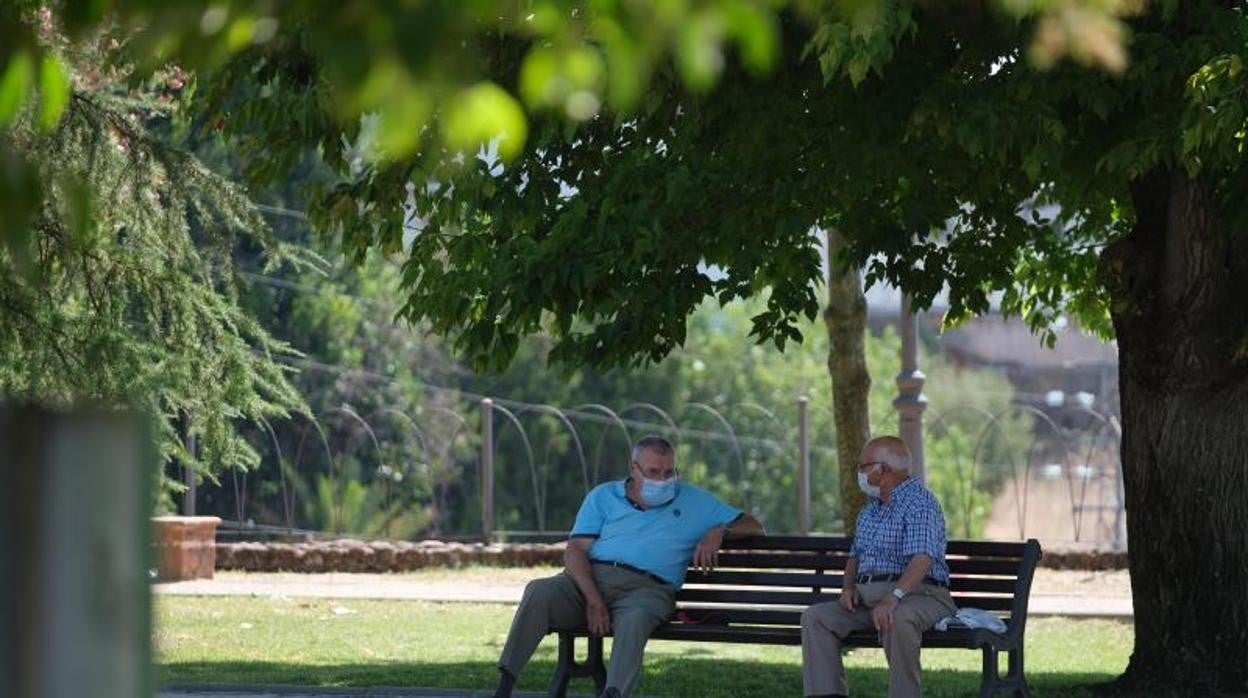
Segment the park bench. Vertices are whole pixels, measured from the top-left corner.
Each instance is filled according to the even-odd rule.
[[[838,599],[851,540],[844,537],[799,537],[773,536],[726,541],[716,569],[708,574],[690,568],[684,587],[677,593],[676,611],[669,621],[657,629],[651,639],[779,645],[801,645],[800,616],[806,606]],[[1002,692],[1026,696],[1030,694],[1024,676],[1024,638],[1029,594],[1035,568],[1041,556],[1040,544],[1034,539],[1024,542],[949,541],[947,548],[951,594],[959,607],[972,607],[994,612],[1006,622],[1007,630],[1003,635],[982,629],[929,630],[923,637],[922,647],[980,649],[983,655],[980,697],[992,696]],[[586,627],[578,629],[551,629],[559,634],[558,661],[549,696],[564,698],[571,678],[591,677],[601,692],[605,681],[602,637],[589,637]],[[880,647],[875,631],[853,632],[843,644],[847,647]],[[577,662],[574,645],[580,637],[588,637],[587,659]],[[1008,652],[1007,672],[1002,676],[998,664],[999,652]]]

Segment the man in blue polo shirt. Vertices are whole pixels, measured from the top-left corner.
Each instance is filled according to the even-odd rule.
[[[945,557],[946,527],[943,512],[935,496],[910,474],[911,453],[903,441],[895,436],[873,438],[863,449],[858,466],[858,485],[870,498],[857,520],[855,535],[844,574],[843,591],[839,601],[812,605],[805,610],[801,620],[805,695],[817,698],[847,697],[847,683],[841,657],[841,641],[850,631],[872,629],[879,633],[889,667],[889,698],[917,698],[920,694],[920,649],[922,634],[942,618],[957,612],[948,588],[949,570]]]
[[[564,571],[553,577],[535,580],[527,584],[499,662],[501,677],[495,698],[509,698],[516,679],[540,642],[551,629],[587,627],[593,635],[614,635],[603,697],[628,697],[637,685],[644,646],[653,630],[672,615],[676,590],[682,585],[689,564],[708,569],[717,565],[719,549],[725,537],[764,535],[763,527],[755,518],[719,501],[708,492],[677,480],[673,446],[660,436],[646,436],[633,447],[627,479],[600,484],[587,494],[577,515],[566,550]]]

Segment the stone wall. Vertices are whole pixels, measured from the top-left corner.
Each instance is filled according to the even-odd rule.
[[[470,544],[433,541],[411,542],[339,540],[293,543],[217,543],[216,569],[263,572],[402,572],[434,567],[458,567],[472,565],[519,567],[562,564],[564,544]],[[1102,570],[1126,569],[1126,553],[1081,550],[1077,551],[1047,551],[1041,561],[1040,566],[1057,569]]]
[[[1064,551],[1056,550],[1045,552],[1039,566],[1044,568],[1072,570],[1103,571],[1124,569],[1128,568],[1127,552],[1081,550],[1075,551]]]
[[[455,567],[475,565],[520,567],[561,564],[565,544],[471,544],[430,541],[417,542],[338,540],[294,543],[217,543],[216,569],[264,572],[402,572],[434,567]]]

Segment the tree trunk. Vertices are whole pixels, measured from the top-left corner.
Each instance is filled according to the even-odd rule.
[[[861,450],[870,437],[870,427],[868,398],[871,382],[866,363],[865,340],[867,307],[859,270],[843,266],[839,260],[844,244],[844,235],[834,229],[826,232],[829,270],[828,289],[828,305],[823,315],[829,336],[828,366],[832,386],[834,417],[836,431],[841,503],[846,535],[853,535],[858,513],[865,504],[866,496],[857,488],[857,465]]]
[[[1137,222],[1130,234],[1105,250],[1100,270],[1113,298],[1112,312],[1119,345],[1123,432],[1122,455],[1128,520],[1129,554],[1135,618],[1135,647],[1121,685],[1124,689],[1197,695],[1248,694],[1248,301],[1248,236],[1223,228],[1213,185],[1180,172],[1154,172],[1132,185]]]

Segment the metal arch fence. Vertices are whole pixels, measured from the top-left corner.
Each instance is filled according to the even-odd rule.
[[[252,441],[265,457],[259,469],[230,471],[228,483],[203,487],[235,535],[487,538],[555,537],[565,532],[583,494],[600,482],[623,475],[631,442],[643,433],[663,434],[676,444],[682,476],[764,516],[773,531],[838,530],[836,446],[830,407],[795,398],[791,405],[692,402],[669,409],[638,401],[617,408],[594,403],[565,407],[488,398],[476,402],[423,406],[409,413],[385,406],[364,415],[345,403],[312,416],[256,423]],[[1118,417],[1079,404],[1050,409],[1015,404],[995,413],[970,405],[928,406],[925,439],[928,484],[942,497],[951,533],[959,537],[1032,537],[1118,549],[1126,548]],[[886,414],[873,427],[876,434],[896,431],[897,415]]]

